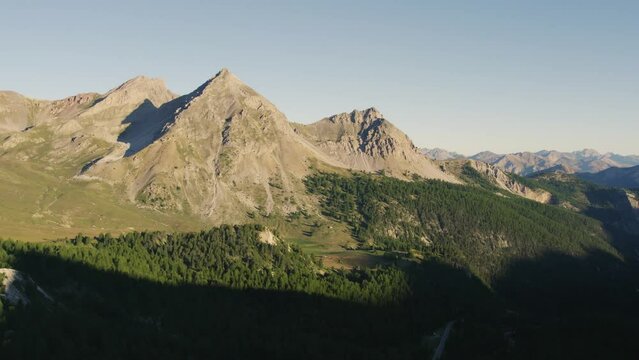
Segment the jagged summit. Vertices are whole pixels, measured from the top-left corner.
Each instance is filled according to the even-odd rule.
[[[225,68],[221,68],[219,72],[214,76],[216,77],[221,77],[225,76],[232,75],[232,74],[229,69],[224,67]]]
[[[143,76],[137,76],[112,89],[107,92],[96,105],[101,109],[111,106],[118,106],[134,104],[138,104],[148,99],[154,105],[158,107],[176,97],[166,86],[165,82],[162,79]]]
[[[385,121],[383,116],[375,107],[371,107],[363,110],[359,110],[355,109],[348,113],[342,113],[331,116],[326,119],[334,123],[341,122],[349,122],[359,124],[369,121],[378,120]]]
[[[231,88],[235,88],[239,87],[244,88],[251,88],[242,81],[234,74],[227,68],[223,68],[214,75],[214,76],[210,78],[197,89],[205,89],[211,86],[223,86]],[[253,92],[255,91],[251,89]]]

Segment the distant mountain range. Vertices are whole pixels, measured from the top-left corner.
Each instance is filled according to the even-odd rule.
[[[623,168],[609,168],[597,173],[583,173],[577,175],[581,178],[595,183],[601,185],[613,187],[630,188],[639,189],[639,166],[633,166],[635,167]]]
[[[450,152],[444,149],[438,148],[426,149],[428,148],[424,148],[420,151],[429,158],[433,160],[443,161],[448,160],[460,159],[464,159],[465,157],[464,155],[454,152]]]
[[[505,171],[525,176],[533,173],[550,170],[557,170],[569,173],[595,173],[610,168],[619,168],[630,167],[639,165],[639,155],[621,155],[613,153],[600,153],[592,149],[585,149],[580,151],[564,152],[543,150],[536,152],[522,152],[506,154],[497,154],[489,151],[485,151],[468,157],[469,159],[482,161],[500,168]],[[436,148],[434,149],[422,149],[422,153],[434,160],[446,160],[463,158],[463,155]]]

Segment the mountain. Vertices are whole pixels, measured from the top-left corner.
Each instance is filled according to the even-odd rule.
[[[284,207],[294,205],[283,202],[284,195],[292,201],[296,200],[300,181],[313,161],[320,161],[336,167],[340,164],[325,156],[294,133],[283,114],[270,103],[227,71],[223,70],[189,95],[164,104],[146,122],[164,125],[156,140],[130,154],[122,147],[100,159],[82,173],[82,177],[103,179],[112,183],[124,185],[130,201],[157,209],[188,211],[221,222],[240,217],[259,206],[268,214],[277,206],[279,211],[285,211]]]
[[[614,167],[595,173],[583,173],[577,175],[581,178],[605,186],[624,188],[639,188],[639,166],[633,166],[635,167],[623,168]]]
[[[497,154],[489,152],[482,152],[470,157],[470,159],[479,160],[497,166],[505,171],[521,175],[526,175],[560,166],[566,171],[571,172],[586,172],[590,173],[597,172],[612,167],[623,167],[639,165],[639,156],[633,155],[625,156],[612,153],[601,154],[594,150],[590,149],[585,149],[580,151],[568,152],[550,151],[544,150],[533,153],[531,152],[523,152],[507,154]]]
[[[424,148],[420,150],[420,151],[429,158],[433,160],[444,160],[461,159],[465,157],[464,155],[454,152],[450,152],[444,149],[439,148],[435,148],[431,149]]]
[[[393,125],[375,108],[370,108],[363,111],[355,110],[349,113],[343,113],[324,118],[310,125],[295,124],[295,131],[329,157],[337,160],[349,168],[367,172],[378,172],[382,171],[389,175],[402,178],[409,178],[413,174],[426,178],[438,179],[453,182],[458,182],[455,178],[442,172],[436,164],[422,156],[407,135],[402,132]]]
[[[309,125],[293,124],[271,103],[228,71],[224,69],[189,94],[178,96],[169,91],[162,80],[140,76],[130,80],[104,94],[81,94],[57,101],[33,100],[12,92],[2,92],[0,99],[0,193],[4,199],[11,199],[0,206],[0,226],[5,222],[8,235],[22,236],[39,228],[38,234],[72,234],[79,231],[122,230],[140,227],[166,229],[197,227],[201,223],[215,224],[246,222],[256,215],[285,217],[292,213],[312,211],[317,208],[315,200],[308,196],[302,180],[313,171],[338,171],[351,170],[383,173],[401,178],[423,177],[455,182],[460,181],[420,154],[409,138],[374,109],[334,115]],[[89,194],[100,206],[68,203],[79,193]],[[15,201],[23,204],[17,209],[12,206]]]

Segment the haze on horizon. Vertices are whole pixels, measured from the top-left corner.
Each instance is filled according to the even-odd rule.
[[[284,1],[265,2],[259,1],[113,1],[96,5],[75,0],[35,1],[3,1],[0,19],[4,56],[0,57],[0,89],[17,91],[29,97],[53,99],[90,91],[104,92],[139,74],[164,78],[172,91],[183,94],[192,90],[225,66],[273,102],[292,121],[308,123],[335,113],[374,106],[422,147],[439,147],[469,155],[486,149],[499,153],[548,149],[567,151],[589,148],[626,154],[639,153],[636,136],[639,132],[639,46],[638,3],[631,1],[530,1],[513,3],[504,1],[440,3],[428,1],[404,1],[400,5],[387,1],[316,2]]]

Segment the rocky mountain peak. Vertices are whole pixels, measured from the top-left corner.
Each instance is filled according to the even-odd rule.
[[[348,113],[342,113],[334,115],[328,118],[329,121],[333,123],[346,124],[350,123],[356,125],[369,124],[377,120],[381,122],[385,121],[382,114],[376,108],[372,107],[364,110],[359,110],[355,109]]]
[[[432,149],[424,148],[419,151],[423,154],[432,160],[436,160],[441,161],[445,160],[460,159],[464,158],[465,156],[461,154],[440,148],[434,148]]]
[[[190,102],[199,102],[211,104],[216,103],[216,108],[223,107],[228,109],[228,116],[231,116],[242,109],[251,109],[261,111],[267,111],[274,114],[279,112],[274,105],[237,77],[226,68],[222,68],[218,73],[187,96]]]
[[[575,155],[587,158],[591,158],[600,157],[601,155],[597,150],[588,148],[586,148],[580,151],[575,151],[574,153]]]
[[[330,157],[339,160],[345,167],[370,172],[383,171],[394,176],[405,177],[414,174],[428,178],[435,178],[453,182],[457,182],[456,178],[444,173],[434,164],[420,153],[406,134],[402,132],[385,119],[381,113],[375,108],[369,108],[364,110],[354,110],[349,113],[342,113],[325,118],[315,123],[307,125],[298,124],[295,129],[308,140]]]
[[[236,76],[232,72],[226,68],[222,68],[221,70],[216,73],[216,74],[203,84],[200,88],[205,89],[215,89],[218,91],[223,89],[230,90],[249,89],[253,92],[256,92],[253,90]]]

